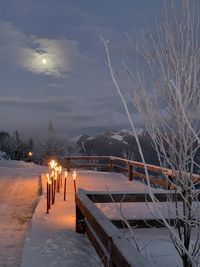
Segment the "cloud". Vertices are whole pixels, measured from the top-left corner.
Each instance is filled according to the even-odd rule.
[[[23,45],[25,45],[26,40],[26,36],[22,33],[21,32],[16,30],[13,24],[8,22],[2,21],[0,21],[0,31],[1,33],[0,38],[1,42],[0,46],[3,47],[7,46],[12,47]]]
[[[5,106],[7,107],[9,106],[13,108],[22,108],[36,110],[45,110],[61,112],[61,113],[66,112],[70,112],[71,110],[71,106],[73,105],[73,101],[72,98],[67,98],[55,97],[51,97],[40,99],[27,99],[19,97],[0,97],[0,103],[1,107]]]
[[[23,59],[21,63],[24,68],[32,72],[38,73],[42,73],[48,75],[59,76],[63,76],[67,73],[71,72],[73,68],[72,69],[73,63],[73,57],[77,53],[77,43],[73,41],[68,40],[44,39],[40,39],[36,37],[32,39],[36,49],[24,48],[23,51]]]
[[[5,62],[14,63],[15,67],[20,67],[30,72],[38,74],[50,75],[56,77],[65,77],[69,74],[82,67],[88,63],[92,63],[95,61],[93,59],[85,55],[80,53],[77,41],[70,40],[66,39],[61,39],[39,38],[36,36],[30,36],[23,33],[14,27],[14,25],[8,22],[0,21],[0,30],[1,34],[0,41],[0,58]]]

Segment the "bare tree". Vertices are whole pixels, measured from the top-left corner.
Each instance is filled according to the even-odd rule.
[[[76,152],[77,154],[77,146],[71,142],[66,138],[65,140],[61,139],[54,128],[53,124],[50,120],[48,125],[47,132],[46,130],[43,134],[35,143],[33,154],[33,161],[39,164],[42,164],[47,165],[48,163],[51,159],[55,159],[62,162],[62,158],[68,156],[72,155]]]
[[[199,17],[196,8],[197,1],[193,0],[181,0],[177,2],[171,0],[165,7],[165,16],[162,21],[156,23],[156,32],[142,35],[137,46],[138,55],[137,68],[133,71],[127,64],[123,64],[131,90],[130,94],[133,102],[144,119],[148,131],[150,135],[161,166],[171,168],[170,178],[166,175],[169,183],[175,184],[175,188],[168,193],[169,205],[170,209],[169,213],[171,217],[175,218],[175,225],[170,225],[168,221],[160,214],[166,227],[168,228],[171,239],[183,262],[184,267],[198,266],[200,253],[200,214],[198,202],[199,190],[196,189],[199,184],[199,179],[193,175],[194,168],[199,166],[196,160],[196,155],[199,151],[200,143],[200,121],[199,117],[200,111],[200,50],[199,27]],[[123,102],[133,130],[135,132],[135,126],[126,105],[118,79],[113,70],[110,58],[107,41],[103,40],[107,52],[108,60],[108,64],[112,79]],[[138,139],[137,142],[142,160],[145,164],[143,153]],[[157,201],[151,190],[151,196],[156,206]],[[170,197],[173,190],[175,194],[175,198]],[[146,167],[145,172],[148,179],[148,172]]]

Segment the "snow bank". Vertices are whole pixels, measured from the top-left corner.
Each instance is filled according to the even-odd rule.
[[[30,165],[24,162],[14,161],[0,160],[0,221],[0,266],[15,267],[20,265],[23,245],[28,225],[29,225],[36,202],[38,198],[38,189],[39,181],[38,177],[41,172],[41,168],[34,165],[30,168]],[[47,170],[43,166],[43,171]]]
[[[29,162],[20,161],[14,160],[9,160],[1,159],[0,162],[0,167],[15,168],[26,168],[33,167],[34,164]]]

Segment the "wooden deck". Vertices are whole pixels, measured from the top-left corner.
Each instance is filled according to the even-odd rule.
[[[101,172],[87,171],[81,170],[77,172],[77,177],[76,182],[77,190],[80,188],[90,191],[105,191],[114,192],[118,191],[123,192],[147,192],[147,186],[138,181],[129,181],[125,175],[119,173],[109,172]],[[73,170],[68,173],[67,186],[66,201],[62,203],[64,203],[66,210],[66,221],[67,229],[75,230],[75,218],[76,220],[75,211],[75,196],[73,179],[72,178]],[[60,193],[57,193],[57,199],[59,194],[59,202],[64,198],[63,191],[63,187]],[[43,180],[43,187],[46,191],[45,182],[45,177]],[[153,189],[158,192],[163,192],[163,190]],[[53,205],[53,209],[56,209],[56,202],[54,207]],[[51,214],[51,209],[50,212]]]
[[[69,235],[73,235],[73,239],[75,239],[77,243],[82,242],[84,237],[76,234],[75,229],[76,212],[75,207],[75,196],[73,180],[72,178],[73,170],[68,173],[67,184],[67,197],[65,202],[64,197],[63,189],[62,187],[60,193],[56,193],[56,199],[55,204],[51,206],[50,213],[46,215],[46,176],[43,180],[43,195],[34,215],[31,228],[28,236],[28,240],[24,250],[23,259],[21,267],[34,266],[43,267],[47,266],[54,260],[50,254],[45,254],[44,247],[48,252],[49,240],[60,240],[59,234],[65,237],[63,243],[63,250],[70,245],[68,243],[70,241]],[[102,191],[112,193],[120,192],[121,194],[129,192],[130,194],[135,193],[141,193],[143,198],[144,194],[148,192],[148,189],[146,185],[138,181],[129,181],[127,176],[119,173],[109,172],[85,171],[80,169],[77,173],[76,185],[77,189],[82,188],[89,191],[96,192]],[[123,207],[128,211],[127,216],[129,216],[130,207],[132,209],[130,216],[134,216],[134,218],[141,215],[145,217],[148,216],[153,216],[145,203],[129,203],[134,206]],[[113,219],[114,214],[116,217],[116,212],[112,203],[96,203],[95,205],[100,209],[109,220]],[[94,255],[94,249],[85,238],[85,244],[88,248],[88,253],[92,254],[93,256],[90,266],[95,267],[99,266],[100,260],[101,259]],[[81,257],[77,256],[77,262],[74,262],[74,266],[80,267],[83,266],[80,262],[84,263],[88,257],[87,253],[80,251]],[[67,259],[64,252],[62,256],[57,262],[57,266],[61,267],[72,266],[62,263],[69,260],[69,253]],[[163,193],[164,189],[152,189],[157,193]],[[72,257],[74,258],[73,252],[75,253],[72,246]],[[41,229],[45,229],[46,230],[41,232]],[[44,252],[42,255],[40,251]]]

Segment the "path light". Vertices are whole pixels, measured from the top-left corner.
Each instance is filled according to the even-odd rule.
[[[56,180],[56,191],[59,192],[59,167],[55,167],[55,175],[54,179]]]
[[[49,163],[51,170],[51,185],[50,190],[51,196],[51,200],[52,206],[55,202],[55,194],[57,182],[56,183],[58,172],[57,162],[55,160],[51,160]]]
[[[67,176],[68,174],[66,170],[64,173],[64,201],[66,201],[66,190],[67,180]]]
[[[76,175],[77,177],[76,171],[74,171],[72,177],[73,177],[74,187],[74,191],[76,194]]]
[[[49,211],[51,203],[51,182],[48,172],[46,176],[47,176],[47,213],[49,213]]]
[[[61,189],[63,185],[62,176],[62,166],[59,166],[59,177],[60,175],[59,180],[59,186]]]
[[[32,151],[29,151],[27,154],[27,159],[30,163],[31,162],[32,156],[32,154],[33,156]]]
[[[77,177],[76,171],[74,171],[72,176],[74,181],[75,179],[76,181],[76,175]]]
[[[52,191],[52,204],[56,203],[55,202],[55,195],[56,191],[57,179],[57,173],[55,169],[53,172],[54,173],[53,177],[52,186],[53,186]]]
[[[54,204],[54,170],[52,170],[51,175],[50,179],[51,177],[51,203]]]
[[[49,163],[49,164],[51,168],[51,169],[55,169],[57,165],[57,162],[55,160],[51,160]]]
[[[54,177],[54,170],[52,170],[51,173],[51,175],[50,176],[52,180]]]
[[[61,176],[62,168],[63,167],[59,166],[57,168],[56,166],[57,176],[58,174],[57,187],[57,192],[60,192],[60,189],[62,186],[61,187],[62,181],[61,179],[63,178]]]
[[[54,165],[55,161],[53,160],[52,159],[49,163],[49,164],[52,170],[54,167]]]

